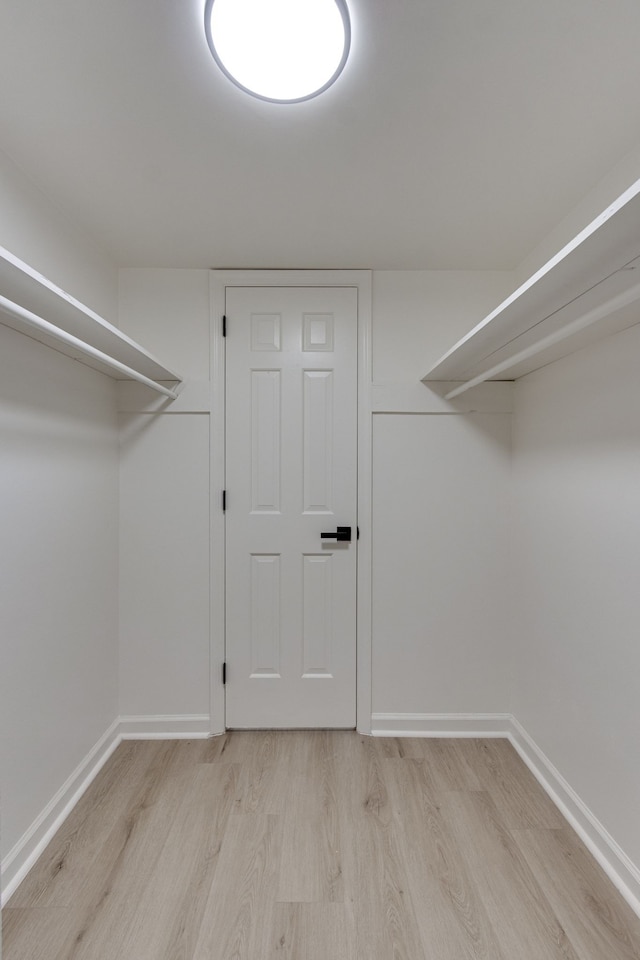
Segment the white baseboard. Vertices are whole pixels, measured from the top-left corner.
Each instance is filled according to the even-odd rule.
[[[122,739],[188,739],[205,738],[211,735],[209,715],[160,715],[120,716],[120,734]]]
[[[512,716],[509,737],[513,746],[557,807],[585,844],[599,864],[638,916],[640,916],[640,870],[630,859],[516,719]]]
[[[116,720],[89,752],[3,860],[1,865],[2,883],[2,906],[6,903],[98,773],[120,743],[119,720]]]
[[[373,713],[372,718],[372,736],[384,736],[395,737],[509,737],[511,714],[474,714],[470,713],[450,714],[388,713]]]

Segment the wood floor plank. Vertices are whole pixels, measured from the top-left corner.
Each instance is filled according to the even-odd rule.
[[[73,935],[76,921],[73,911],[66,908],[52,908],[32,907],[28,908],[6,907],[2,909],[2,950],[5,960],[17,959],[24,960],[49,960],[58,953]]]
[[[88,791],[81,798],[71,817],[66,820],[39,860],[37,867],[30,872],[11,899],[11,907],[50,906],[76,906],[78,898],[89,896],[87,886],[92,873],[94,863],[112,830],[122,819],[123,812],[131,804],[132,800],[145,786],[148,771],[158,752],[158,742],[122,742],[107,766],[103,767]]]
[[[502,819],[506,826],[516,829],[532,827],[560,828],[564,822],[563,817],[533,775],[520,758],[508,740],[499,738],[461,740],[458,747],[463,753],[479,779],[483,790],[488,792],[500,810]]]
[[[241,771],[238,786],[235,808],[235,813],[280,815],[286,811],[286,783],[282,777],[290,768],[292,747],[295,743],[295,739],[288,730],[280,737],[276,731],[232,731],[225,754],[226,762],[240,762]]]
[[[384,762],[384,773],[392,806],[394,827],[405,859],[410,891],[422,939],[440,960],[509,960],[502,951],[478,891],[474,876],[469,869],[464,849],[453,837],[444,818],[441,807],[447,803],[447,795],[434,789],[432,773],[426,760],[397,761],[389,760]]]
[[[201,927],[192,960],[253,960],[265,954],[265,937],[270,928],[275,900],[281,825],[281,818],[273,815],[257,814],[231,814],[220,853],[218,869],[206,903]]]
[[[286,815],[284,819],[277,899],[283,902],[344,902],[344,888],[342,870],[342,843],[337,802],[338,788],[337,766],[332,755],[330,741],[325,737],[316,735],[307,738],[308,747],[304,761],[295,755],[286,778],[287,789],[285,803]]]
[[[265,960],[361,960],[365,955],[357,950],[352,912],[348,904],[328,903],[275,903],[269,941],[264,952],[258,955]]]
[[[476,791],[483,788],[473,763],[470,762],[465,740],[457,739],[424,738],[416,740],[419,747],[419,756],[424,758],[426,775],[433,791],[437,793],[445,793],[453,791],[466,790]]]
[[[164,949],[158,951],[156,960],[192,960],[204,916],[204,912],[216,871],[229,817],[232,812],[237,790],[238,764],[221,764],[209,774],[199,774],[206,782],[196,781],[196,788],[201,787],[207,789],[205,810],[206,826],[200,837],[200,846],[194,857],[192,874],[182,889],[177,891],[174,909],[168,912],[172,922]],[[192,837],[198,843],[197,830]]]
[[[212,764],[200,765],[184,776],[184,800],[177,809],[166,840],[149,881],[139,897],[125,938],[126,946],[122,959],[141,960],[191,960],[203,918],[207,898],[214,879],[228,818],[231,813],[238,775],[237,765],[220,765],[214,770]]]
[[[379,747],[372,739],[354,737],[349,740],[339,765],[341,789],[341,814],[345,839],[343,850],[343,865],[346,889],[352,905],[358,956],[381,960],[426,960],[430,955],[422,941],[409,890],[409,878],[392,827],[392,813],[381,765],[383,761]]]
[[[533,829],[513,832],[516,843],[526,859],[547,899],[554,904],[555,912],[579,953],[581,960],[600,960],[605,957],[614,957],[626,960],[640,960],[640,920],[622,898],[581,841],[567,825],[558,830]]]
[[[230,734],[226,733],[219,735],[213,736],[200,741],[202,747],[198,763],[214,763],[218,762],[227,763],[233,763],[224,755],[229,743]]]
[[[156,756],[146,772],[144,789],[139,792],[105,842],[102,858],[104,870],[97,870],[88,882],[89,894],[79,899],[76,905],[77,923],[75,936],[50,960],[103,960],[105,944],[109,944],[110,952],[121,960],[135,960],[127,951],[127,941],[139,915],[139,905],[154,875],[168,836],[185,799],[185,776],[200,752],[196,742],[156,741]]]
[[[261,731],[244,731],[232,730],[227,732],[221,737],[222,745],[218,756],[219,762],[230,763],[247,763],[256,767],[267,766],[281,757],[285,748],[283,738],[278,731],[267,730]]]
[[[497,939],[506,958],[521,956],[524,948],[534,960],[580,960],[565,931],[502,819],[500,812],[489,795],[485,793],[450,793],[442,809],[451,833],[465,853],[467,862]]]
[[[408,737],[402,738],[380,737],[372,738],[371,748],[380,759],[393,759],[414,758],[418,759],[422,757],[422,742],[421,738],[414,738]]]

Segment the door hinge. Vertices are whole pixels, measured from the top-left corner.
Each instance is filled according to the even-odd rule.
[[[357,526],[356,529],[356,539],[359,540],[360,536],[359,526]]]
[[[222,681],[223,685],[226,685],[226,680],[227,666],[226,662],[223,662],[222,667]]]
[[[227,336],[227,319],[226,315],[223,315],[222,320],[222,336],[225,337]]]
[[[222,508],[223,512],[226,512],[226,490],[222,490]]]

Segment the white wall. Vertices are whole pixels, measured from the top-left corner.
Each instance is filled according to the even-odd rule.
[[[12,848],[117,716],[117,440],[113,381],[12,330],[0,326],[0,528],[3,534],[0,555],[0,608],[2,612],[2,644],[0,678],[0,754],[3,857]]]
[[[0,151],[0,245],[6,248],[101,315],[110,322],[117,325],[117,268],[105,252],[89,237],[78,229],[32,182],[28,180],[6,154]]]
[[[374,417],[374,617],[373,628],[374,712],[493,712],[507,709],[504,656],[508,639],[505,583],[507,560],[509,409],[503,385],[486,387],[480,413],[468,415],[474,404],[445,405],[418,381],[432,362],[501,299],[514,284],[510,273],[376,272],[373,277],[373,382],[385,385],[387,411]],[[120,271],[120,326],[187,376],[179,402],[166,406],[154,400],[155,415],[140,412],[149,409],[147,396],[128,386],[120,390],[123,437],[121,473],[121,712],[141,718],[152,715],[197,715],[206,712],[205,687],[209,669],[206,558],[210,505],[204,485],[209,455],[207,413],[210,408],[202,383],[209,374],[209,271],[128,269]]]
[[[608,173],[597,182],[580,201],[536,246],[518,266],[515,272],[518,284],[526,280],[553,256],[640,178],[640,144],[636,144]]]
[[[120,326],[185,377],[180,400],[170,404],[155,400],[147,391],[128,384],[120,386],[120,713],[142,723],[155,716],[173,717],[164,729],[180,730],[187,717],[209,715],[210,590],[209,383],[209,271],[200,270],[127,269],[119,272]],[[200,728],[208,730],[208,721],[203,721]],[[150,400],[155,412],[148,413]]]
[[[9,852],[117,716],[117,442],[114,382],[18,333],[0,325],[0,616],[0,777],[3,858]],[[109,258],[79,232],[20,174],[10,160],[0,154],[0,243],[114,321],[117,298],[117,273]]]
[[[145,415],[121,413],[120,421],[120,714],[129,717],[209,715],[209,418],[207,414]]]
[[[392,385],[374,393],[373,442],[373,521],[372,714],[498,713],[508,710],[507,661],[511,608],[507,582],[509,561],[510,403],[505,385],[487,385],[481,392],[456,404],[445,403],[419,381],[432,364],[512,289],[513,275],[499,272],[390,271],[373,273],[373,385]]]
[[[640,766],[637,759],[640,740],[640,619],[638,603],[640,560],[640,377],[640,326],[636,326],[526,377],[516,385],[514,429],[515,539],[519,559],[519,622],[514,644],[513,714],[635,864],[640,864]]]
[[[426,373],[456,341],[464,335],[514,289],[514,276],[508,271],[374,271],[373,276],[373,382],[378,383],[418,383]]]
[[[209,334],[210,319],[209,296],[209,271],[185,269],[120,269],[119,274],[119,323],[128,335],[140,341],[153,354],[158,356],[187,381],[205,381],[209,379],[210,363]]]
[[[509,506],[511,416],[507,413],[474,413],[466,415],[381,415],[374,418],[373,457],[373,714],[434,713],[497,713],[509,711],[508,664],[510,618],[509,563],[510,510]]]

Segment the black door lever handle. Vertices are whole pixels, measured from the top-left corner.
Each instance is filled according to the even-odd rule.
[[[336,531],[332,532],[321,532],[321,539],[334,539],[340,542],[351,542],[351,526],[338,526]]]

